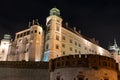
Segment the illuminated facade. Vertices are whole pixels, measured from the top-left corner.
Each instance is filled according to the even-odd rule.
[[[33,21],[29,26],[29,28],[16,33],[14,42],[11,40],[10,35],[6,35],[5,34],[4,39],[1,40],[0,51],[0,71],[3,72],[2,70],[6,71],[3,73],[8,73],[9,75],[5,75],[0,74],[0,78],[4,78],[4,76],[10,77],[11,79],[7,79],[10,80],[14,80],[12,79],[12,78],[18,80],[24,79],[29,80],[38,80],[37,78],[44,80],[48,80],[48,78],[50,78],[49,80],[118,80],[118,64],[116,63],[120,63],[119,50],[119,48],[116,43],[112,46],[111,45],[109,51],[103,48],[98,45],[99,43],[94,38],[92,39],[88,38],[84,36],[78,31],[77,31],[75,27],[72,29],[68,27],[68,24],[65,25],[67,26],[63,26],[62,23],[63,20],[60,15],[60,10],[56,8],[52,8],[50,11],[50,15],[46,18],[46,26],[45,30],[38,22],[38,20]],[[32,74],[36,75],[33,77],[29,78],[30,77],[25,75],[28,74]],[[37,77],[36,79],[30,79],[33,78],[36,76]],[[11,78],[12,77],[10,75],[15,75],[14,77]],[[20,72],[25,70],[25,73]],[[17,72],[20,74],[18,74],[13,74]],[[23,76],[19,78],[19,75]],[[43,77],[46,75],[46,78]],[[2,68],[5,67],[4,69]],[[34,75],[29,75],[32,76]]]
[[[50,15],[46,18],[46,30],[43,30],[42,26],[39,25],[38,20],[33,21],[31,25],[29,25],[29,28],[22,31],[16,33],[15,40],[11,42],[10,47],[9,45],[9,50],[6,61],[7,60],[10,61],[23,61],[21,60],[30,61],[48,61],[55,58],[68,55],[72,55],[79,54],[79,55],[84,54],[94,54],[106,56],[111,57],[111,55],[108,50],[105,49],[99,46],[97,41],[94,40],[96,39],[89,39],[84,37],[82,34],[75,29],[77,28],[71,29],[67,26],[69,25],[67,25],[63,27],[62,22],[63,20],[60,15],[60,10],[56,8],[52,8],[50,11]],[[1,60],[3,60],[2,58]],[[1,45],[2,47],[2,44]]]

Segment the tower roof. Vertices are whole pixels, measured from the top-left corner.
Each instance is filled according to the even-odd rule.
[[[60,16],[60,10],[55,7],[50,10],[50,15],[53,15]]]

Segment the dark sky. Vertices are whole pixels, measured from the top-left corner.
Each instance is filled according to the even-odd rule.
[[[98,41],[99,40],[101,46],[107,48],[109,42],[112,43],[115,37],[119,45],[120,43],[120,3],[114,0],[113,1],[109,0],[0,0],[0,40],[3,36],[3,34],[8,33],[12,35],[14,39],[14,34],[19,31],[22,30],[26,29],[29,21],[32,21],[32,19],[39,19],[40,24],[42,24],[45,28],[45,24],[46,18],[49,14],[49,10],[53,7],[56,6],[59,10],[60,8],[62,19],[63,17],[63,24],[66,22],[68,22],[70,27],[77,27],[77,29],[81,30],[81,33],[86,36],[91,38],[95,37]]]

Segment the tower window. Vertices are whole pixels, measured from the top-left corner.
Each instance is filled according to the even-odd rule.
[[[56,40],[59,40],[59,36],[57,34],[56,36]]]
[[[47,37],[47,40],[51,39],[50,38],[49,34]]]
[[[49,44],[47,44],[46,47],[46,49],[49,49]]]
[[[40,35],[40,32],[39,33]]]
[[[65,40],[65,36],[62,36],[62,40]]]
[[[37,30],[35,30],[35,33],[37,33]]]
[[[56,45],[56,49],[59,49],[59,45],[57,43]]]
[[[58,32],[59,30],[59,26],[57,24],[56,29]]]

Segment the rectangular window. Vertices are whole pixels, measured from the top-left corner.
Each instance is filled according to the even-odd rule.
[[[56,26],[56,30],[59,31],[59,26]]]
[[[37,30],[35,30],[35,33],[37,33]]]
[[[65,36],[62,36],[62,40],[65,40]]]
[[[59,40],[59,36],[57,34],[56,36],[56,40]]]
[[[18,33],[17,38],[19,38],[19,34]]]
[[[26,36],[26,32],[22,33],[25,35],[23,36]]]
[[[72,51],[72,47],[70,47],[70,51]]]
[[[70,39],[70,43],[72,43],[72,39]]]
[[[65,48],[65,44],[62,44],[62,47]]]
[[[56,49],[59,49],[59,45],[57,43],[56,45]]]
[[[27,31],[27,35],[31,34],[30,33],[30,31]]]

